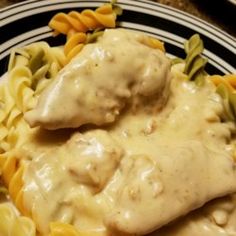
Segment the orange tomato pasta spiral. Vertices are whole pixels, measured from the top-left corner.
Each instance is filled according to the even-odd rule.
[[[80,13],[75,11],[72,11],[67,14],[63,13],[59,13],[54,16],[49,23],[49,27],[51,27],[54,31],[54,35],[62,34],[67,35],[67,40],[64,48],[64,52],[66,57],[66,61],[67,63],[76,55],[80,52],[85,44],[86,44],[87,38],[86,32],[97,29],[108,28],[114,28],[116,25],[116,18],[117,16],[113,9],[112,4],[106,4],[94,10],[85,10]]]
[[[85,10],[80,13],[75,11],[72,11],[67,14],[63,13],[59,13],[54,16],[49,23],[49,27],[53,29],[55,35],[59,34],[63,34],[68,35],[68,33],[72,30],[76,31],[77,32],[84,32],[84,33],[90,30],[94,30],[100,28],[114,28],[116,23],[116,14],[113,10],[111,4],[105,4],[94,11],[92,10]]]
[[[86,42],[87,36],[86,34],[81,32],[80,33],[76,32],[78,33],[70,34],[67,37],[67,41],[64,47],[64,52],[66,57],[66,61],[67,63],[82,50],[83,47]]]

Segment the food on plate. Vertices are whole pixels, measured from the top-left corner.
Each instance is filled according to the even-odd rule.
[[[235,234],[236,226],[235,222],[236,216],[236,195],[234,194],[218,199],[214,200],[207,204],[203,207],[191,213],[185,217],[180,219],[174,224],[168,227],[164,227],[157,233],[150,234],[152,236],[172,236],[170,235],[181,236],[195,235],[200,236],[200,235],[213,236],[234,236]]]
[[[66,236],[119,236],[150,235],[154,236],[187,235],[236,235],[235,221],[236,213],[235,193],[236,193],[235,135],[236,128],[235,87],[236,75],[208,75],[204,68],[207,61],[201,55],[204,47],[199,35],[194,35],[185,43],[186,59],[171,59],[166,55],[163,43],[143,33],[122,29],[113,29],[119,9],[111,4],[100,7],[96,11],[86,10],[81,13],[57,14],[49,24],[57,33],[67,34],[67,43],[62,47],[51,47],[45,42],[37,42],[13,51],[10,59],[8,72],[0,83],[0,168],[3,187],[1,195],[8,197],[0,206],[0,216],[3,220],[0,226],[0,232],[6,235],[16,235],[12,230],[19,229],[22,235],[35,235]],[[99,28],[99,32],[90,32]],[[70,50],[75,51],[68,56]],[[80,28],[73,27],[80,24]]]
[[[114,28],[116,25],[116,20],[117,14],[121,13],[115,5],[109,4],[105,4],[100,7],[95,10],[95,11],[88,9],[85,10],[80,13],[75,11],[72,11],[67,14],[63,13],[59,13],[54,16],[49,23],[49,25],[54,31],[54,35],[63,34],[67,36],[67,41],[64,47],[64,51],[67,61],[66,59],[67,64],[76,54],[80,52],[84,45],[92,40],[100,32],[94,33],[91,37],[90,33],[86,34],[88,31],[100,29],[105,28]]]
[[[140,34],[129,33],[123,30],[115,30],[106,30],[101,38],[95,43],[87,45],[81,53],[59,72],[58,76],[48,87],[40,97],[36,108],[26,113],[25,117],[28,123],[32,126],[40,126],[48,129],[69,128],[75,128],[85,124],[89,124],[102,125],[114,122],[122,111],[122,109],[130,103],[145,103],[151,96],[156,102],[156,106],[160,104],[160,109],[167,98],[170,74],[170,60],[159,50],[153,49],[143,44],[147,36]],[[64,108],[61,107],[64,102]],[[130,63],[131,59],[134,62]]]
[[[0,230],[1,235],[5,236],[6,235],[19,235],[26,236],[35,235],[36,233],[36,228],[34,224],[29,218],[17,215],[15,211],[11,205],[7,203],[5,204],[1,204],[0,207],[0,226],[1,232]]]

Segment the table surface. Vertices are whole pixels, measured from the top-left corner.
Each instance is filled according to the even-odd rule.
[[[236,22],[235,18],[236,12],[236,4],[232,4],[229,0],[151,0],[149,1],[154,1],[171,6],[189,13],[198,17],[222,29],[231,35],[236,37],[236,26],[235,22]],[[11,5],[15,3],[23,1],[24,0],[0,0],[0,8]],[[214,1],[214,5],[213,2]]]

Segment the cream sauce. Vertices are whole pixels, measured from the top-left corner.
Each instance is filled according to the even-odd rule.
[[[206,83],[204,87],[198,87],[192,82],[187,82],[183,76],[177,76],[176,68],[172,68],[172,79],[170,85],[159,85],[144,96],[150,100],[131,99],[116,121],[108,126],[103,126],[99,129],[95,127],[77,130],[66,142],[58,142],[50,148],[45,145],[37,147],[37,141],[32,151],[32,145],[28,143],[22,148],[31,160],[24,176],[24,196],[25,206],[31,211],[41,233],[47,233],[49,222],[58,220],[72,224],[82,231],[91,232],[95,235],[108,236],[147,234],[200,207],[212,199],[236,192],[236,167],[233,161],[233,149],[230,143],[231,133],[236,131],[233,123],[222,123],[220,119],[223,109],[220,97],[215,93],[212,84]],[[235,232],[234,218],[227,217],[216,209],[216,213],[209,211],[217,223],[226,225]],[[169,90],[161,93],[164,96],[170,95],[168,100],[165,104],[160,95],[160,89],[168,86]],[[84,121],[94,123],[90,119],[91,115],[88,111],[82,114]],[[130,33],[118,44],[121,48],[124,42],[128,41],[132,38]],[[46,119],[35,123],[48,127]],[[128,61],[135,60],[132,53],[126,55]],[[194,235],[189,232],[197,231],[189,226],[186,235]],[[157,81],[165,74],[168,78],[168,72],[160,72]],[[69,112],[59,118],[62,125],[65,115],[70,116]],[[111,31],[111,38],[120,34],[115,31]],[[133,69],[133,78],[139,71]],[[140,50],[140,45],[136,43],[136,51]],[[159,57],[161,66],[163,55]],[[226,214],[230,215],[233,211],[229,210]],[[103,66],[108,70],[113,67]],[[209,223],[209,230],[214,232]],[[42,111],[49,108],[41,107]],[[121,71],[127,68],[119,67]],[[162,110],[157,110],[162,104]],[[168,83],[168,79],[161,82]],[[201,227],[196,222],[196,227]],[[177,232],[177,227],[172,229]],[[135,33],[134,38],[138,37]]]
[[[78,127],[84,124],[94,124],[99,125],[114,122],[122,109],[130,100],[134,98],[149,97],[153,95],[157,97],[162,94],[156,105],[167,96],[162,96],[168,84],[170,62],[161,51],[150,48],[142,43],[147,36],[137,33],[133,33],[123,30],[107,30],[102,38],[95,44],[89,44],[58,75],[56,79],[48,87],[40,97],[37,107],[25,115],[27,122],[32,126],[40,126],[48,129],[52,129],[74,127]]]
[[[150,126],[150,116],[145,118],[136,114],[135,117],[129,116],[124,117],[117,125],[113,132],[118,135],[117,139],[129,153],[129,159],[122,159],[121,168],[123,162],[126,167],[132,161],[131,157],[138,155],[137,164],[135,159],[127,171],[123,171],[121,177],[117,179],[114,185],[122,185],[115,190],[116,194],[115,198],[116,202],[114,209],[108,216],[107,224],[112,227],[122,230],[120,231],[141,234],[145,234],[169,222],[171,217],[176,218],[180,214],[184,215],[191,210],[202,205],[204,201],[208,201],[211,194],[216,196],[215,190],[220,191],[221,187],[225,188],[225,182],[230,183],[226,179],[221,182],[221,176],[229,177],[228,175],[231,171],[231,183],[229,189],[235,192],[235,166],[232,162],[229,146],[226,144],[230,138],[230,130],[235,126],[231,124],[222,124],[218,122],[217,114],[219,114],[221,107],[217,102],[218,98],[216,94],[211,93],[211,87],[206,86],[203,90],[198,90],[194,84],[182,81],[172,80],[172,91],[173,93],[169,102],[158,118],[152,117],[154,123],[156,127],[151,133],[147,132]],[[129,134],[127,138],[120,138],[125,129],[127,134]],[[137,193],[138,199],[133,200],[133,192]],[[142,174],[149,172],[147,176],[142,178]],[[150,159],[148,165],[146,159]]]
[[[48,222],[54,220],[69,222],[78,220],[75,215],[77,210],[84,217],[79,217],[80,223],[83,223],[83,227],[96,228],[101,227],[102,223],[100,214],[102,210],[93,201],[92,196],[102,190],[109,180],[117,168],[120,160],[123,154],[121,149],[107,132],[101,130],[97,130],[83,135],[79,133],[75,134],[67,143],[60,147],[53,148],[42,151],[40,155],[33,156],[36,153],[31,153],[33,161],[29,165],[26,180],[27,183],[25,189],[26,201],[30,211],[32,209],[33,218],[37,223],[39,228],[45,233],[48,226]],[[27,178],[34,175],[34,179]],[[51,199],[54,199],[52,204]],[[97,211],[100,213],[95,213]]]
[[[213,201],[207,204],[202,208],[193,212],[182,219],[179,220],[175,223],[169,226],[165,227],[158,232],[156,232],[149,236],[190,236],[188,235],[195,236],[236,236],[236,194],[219,199]]]

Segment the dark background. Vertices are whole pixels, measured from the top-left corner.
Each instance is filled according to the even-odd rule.
[[[235,1],[235,5],[228,0],[152,0],[154,1],[172,6],[181,10],[183,10],[198,17],[222,29],[235,37],[236,37],[236,0],[231,1]]]

